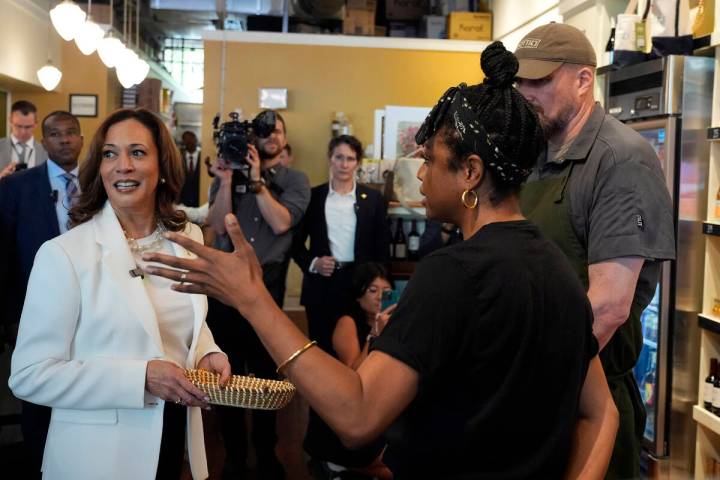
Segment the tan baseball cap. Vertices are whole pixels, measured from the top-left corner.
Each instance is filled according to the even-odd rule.
[[[566,63],[593,66],[597,65],[595,50],[583,32],[573,26],[553,22],[534,29],[523,38],[519,43],[515,53],[519,63],[518,78],[531,79],[540,79],[549,75],[562,65]]]

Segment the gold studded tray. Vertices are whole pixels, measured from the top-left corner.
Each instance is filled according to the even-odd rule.
[[[191,369],[186,371],[186,376],[190,382],[208,394],[211,404],[253,409],[276,410],[285,407],[293,397],[295,390],[294,385],[286,381],[271,380],[245,376],[233,375],[225,387],[221,387],[218,382],[220,375],[201,369]]]

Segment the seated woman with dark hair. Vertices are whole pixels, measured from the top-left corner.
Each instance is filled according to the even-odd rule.
[[[387,269],[380,263],[366,263],[357,267],[353,276],[352,295],[355,300],[346,314],[338,319],[332,335],[332,346],[336,357],[344,364],[356,370],[367,356],[371,340],[381,333],[396,305],[392,305],[381,312],[382,300],[385,293],[390,292],[391,284]],[[385,443],[381,438],[361,448],[352,450],[345,447],[337,436],[321,419],[312,408],[309,414],[309,422],[303,448],[312,456],[309,465],[315,478],[392,478],[392,474],[382,463],[380,459]]]

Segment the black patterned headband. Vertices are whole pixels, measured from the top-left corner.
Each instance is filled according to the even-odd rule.
[[[530,173],[528,169],[521,168],[516,162],[509,160],[493,142],[472,108],[464,92],[468,85],[462,83],[456,87],[452,87],[446,91],[431,111],[418,131],[415,138],[417,144],[422,145],[435,134],[450,117],[453,127],[458,133],[461,143],[467,147],[471,152],[479,154],[485,165],[493,171],[501,181],[508,183],[520,183],[525,180]]]

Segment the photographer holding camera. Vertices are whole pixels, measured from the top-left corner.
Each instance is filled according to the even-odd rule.
[[[224,216],[232,212],[237,217],[262,266],[264,283],[277,304],[282,307],[293,228],[300,222],[310,201],[310,185],[305,173],[282,166],[280,156],[286,143],[286,123],[280,115],[272,111],[263,111],[251,122],[238,123],[236,114],[231,114],[232,121],[216,127],[215,140],[218,147],[218,163],[211,168],[215,176],[210,191],[208,221],[216,235],[214,247],[224,251],[234,251],[225,229]],[[245,365],[248,373],[264,378],[275,378],[275,364],[248,323],[235,310],[209,297],[208,323],[213,330],[218,344],[228,355],[232,366]],[[226,456],[223,479],[244,478],[246,473],[247,441],[244,410],[230,407],[215,407],[225,444]],[[275,411],[253,410],[252,438],[257,457],[258,478],[267,479],[284,478],[284,472],[274,452],[276,442]]]

